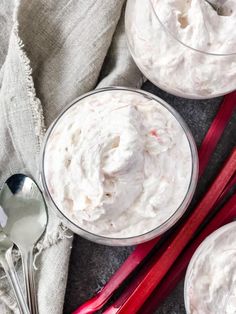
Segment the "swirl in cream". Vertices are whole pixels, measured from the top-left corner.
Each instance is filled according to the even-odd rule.
[[[142,234],[155,228],[167,220],[179,207],[186,195],[191,180],[192,162],[190,147],[188,140],[182,127],[176,119],[165,107],[154,100],[150,99],[139,93],[126,90],[112,90],[100,92],[87,96],[71,107],[63,114],[55,126],[48,140],[45,152],[45,176],[50,193],[58,207],[71,219],[84,229],[96,234],[112,237],[129,237]]]

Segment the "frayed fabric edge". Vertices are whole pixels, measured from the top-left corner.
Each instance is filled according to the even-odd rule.
[[[38,242],[35,248],[34,264],[33,265],[36,271],[37,269],[37,265],[36,267],[37,259],[45,249],[49,248],[54,245],[56,245],[59,241],[67,239],[71,239],[72,241],[73,235],[73,234],[71,230],[70,230],[62,224],[61,223],[55,233],[54,231],[53,233],[48,232],[45,238]]]
[[[36,97],[36,93],[35,91],[34,84],[32,76],[32,69],[30,65],[30,61],[25,51],[24,50],[24,44],[22,40],[19,35],[19,31],[18,14],[20,4],[20,0],[15,0],[15,7],[13,15],[13,33],[15,36],[16,40],[19,50],[19,54],[22,60],[22,64],[24,65],[25,69],[25,74],[27,85],[27,90],[31,105],[32,105],[32,113],[34,124],[35,129],[35,133],[37,137],[38,143],[38,154],[40,151],[40,147],[42,143],[44,135],[46,130],[44,120],[43,111],[40,100]]]

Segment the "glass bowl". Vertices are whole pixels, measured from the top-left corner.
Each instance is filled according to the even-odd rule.
[[[187,314],[198,313],[203,313],[204,310],[198,309],[191,310],[190,301],[190,291],[195,295],[191,288],[193,287],[192,280],[193,269],[195,265],[199,260],[203,253],[206,254],[205,259],[206,260],[211,257],[213,252],[208,250],[212,248],[211,246],[213,242],[223,234],[228,233],[228,235],[231,231],[236,232],[236,221],[229,223],[218,229],[211,234],[202,242],[193,255],[188,267],[185,278],[184,289],[184,299],[186,312]],[[204,287],[211,289],[210,288],[205,278],[204,277],[204,281],[200,287],[197,288],[199,292]],[[217,303],[214,303],[213,307],[218,308],[218,312],[216,313],[223,313],[222,309],[217,307]],[[202,304],[199,304],[199,299],[197,303],[199,307],[205,304],[203,298],[201,297]],[[207,268],[206,272],[208,273],[212,271]],[[202,268],[200,273],[204,276]],[[222,289],[218,284],[218,290]],[[224,253],[223,248],[220,254]],[[222,273],[224,273],[224,269],[222,269]],[[212,290],[209,294],[213,294]],[[207,300],[209,296],[206,295]],[[218,275],[218,269],[216,275]],[[199,310],[196,313],[195,310]],[[208,313],[214,313],[209,311]]]
[[[195,47],[190,45],[187,38],[184,42],[180,40],[178,30],[166,21],[158,15],[158,0],[128,0],[126,8],[125,21],[126,35],[129,48],[134,60],[141,71],[153,84],[168,92],[177,96],[194,99],[200,99],[211,98],[223,95],[235,90],[236,82],[236,39],[233,47],[227,48],[218,47],[218,51],[211,50],[210,43],[206,44],[207,46],[206,51],[197,49],[197,42]],[[174,14],[173,11],[165,14]],[[185,22],[183,16],[181,23]],[[201,38],[195,41],[200,42]],[[206,0],[198,0],[204,2]]]
[[[74,100],[58,117],[52,124],[48,130],[45,137],[44,143],[42,147],[40,162],[40,178],[42,183],[42,187],[47,201],[55,211],[62,221],[64,225],[79,235],[90,240],[101,244],[122,246],[123,245],[135,245],[139,243],[147,241],[163,233],[177,222],[177,221],[183,214],[187,208],[192,198],[196,186],[198,174],[198,157],[195,142],[189,129],[179,114],[168,104],[161,99],[145,91],[121,87],[110,87],[108,88],[98,89],[84,95]],[[98,95],[101,93],[114,93],[114,91],[122,93],[137,93],[145,98],[156,102],[168,110],[180,124],[183,129],[189,144],[191,155],[191,175],[190,180],[186,194],[181,204],[171,216],[160,225],[159,224],[156,228],[145,233],[137,236],[122,238],[109,237],[96,234],[82,228],[61,208],[58,207],[49,190],[47,179],[45,172],[45,156],[48,142],[58,123],[63,116],[74,106],[79,105],[82,100],[93,95]]]

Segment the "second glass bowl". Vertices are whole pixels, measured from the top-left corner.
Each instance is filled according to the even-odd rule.
[[[196,146],[192,135],[188,127],[178,113],[168,104],[159,98],[149,93],[139,90],[120,87],[112,87],[110,88],[106,88],[93,91],[80,97],[71,103],[58,117],[51,126],[47,132],[42,150],[41,159],[41,167],[40,174],[44,192],[47,200],[52,207],[63,222],[63,224],[76,233],[92,241],[109,245],[135,245],[139,243],[147,241],[163,233],[177,222],[177,221],[183,214],[187,208],[192,198],[196,186],[198,174],[198,158]],[[63,136],[63,134],[59,135],[57,131],[57,127],[61,120],[69,122],[71,121],[64,120],[68,118],[67,113],[74,109],[78,106],[82,105],[85,100],[96,96],[96,99],[111,94],[118,92],[126,96],[134,95],[144,97],[144,100],[152,101],[160,105],[172,115],[182,128],[186,137],[189,146],[191,157],[191,173],[188,188],[185,196],[180,205],[168,219],[148,232],[129,237],[113,237],[105,236],[91,232],[80,225],[78,223],[69,213],[57,204],[49,188],[47,175],[45,171],[45,156],[47,153],[48,144],[52,136]],[[56,184],[52,189],[57,189]],[[52,160],[51,163],[56,162],[56,160]],[[80,183],[78,178],[78,180],[78,186]]]
[[[236,230],[236,220],[218,229],[208,236],[200,245],[195,252],[189,264],[185,277],[184,294],[185,308],[187,314],[210,313],[208,314],[223,313],[235,313],[236,306],[235,299],[235,290],[233,290],[235,274],[234,270],[236,265],[235,258],[236,250],[235,246]]]
[[[179,17],[179,24],[175,27],[173,27],[176,18],[174,10],[179,14],[181,9],[174,2],[157,0],[128,0],[126,8],[125,22],[126,28],[126,35],[129,48],[134,60],[141,71],[149,80],[157,86],[166,91],[177,96],[195,99],[211,98],[226,94],[234,90],[236,85],[236,41],[234,42],[235,52],[231,46],[226,52],[219,47],[219,51],[201,50],[198,49],[198,42],[202,42],[202,38],[198,38],[194,41],[196,46],[187,43],[193,41],[191,29],[192,25],[185,25],[187,19],[184,15]],[[194,5],[199,5],[197,10],[199,14],[195,19],[202,14],[201,10],[207,5],[205,0],[197,0]],[[187,30],[185,43],[178,38],[177,26],[182,32],[182,36]],[[200,36],[211,37],[207,32],[208,28],[205,34],[203,30]],[[225,33],[225,38],[224,43],[228,42],[233,45]],[[167,11],[168,3],[172,3],[172,10]],[[159,5],[163,6],[167,5],[165,9],[159,10]],[[169,26],[170,20],[174,22]],[[205,47],[209,48],[210,42]],[[226,19],[229,17],[220,17]],[[235,32],[235,28],[231,31]]]

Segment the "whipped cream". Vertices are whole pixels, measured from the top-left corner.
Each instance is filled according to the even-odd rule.
[[[155,228],[165,222],[178,209],[186,195],[190,184],[192,169],[192,160],[190,146],[186,135],[183,129],[172,113],[161,104],[135,91],[121,90],[109,90],[94,93],[87,96],[72,106],[61,116],[49,137],[45,151],[44,168],[47,186],[54,201],[63,213],[82,228],[95,234],[112,237],[129,237],[143,234]]]
[[[235,89],[236,83],[236,0],[227,0],[225,6],[230,15],[226,16],[221,16],[204,0],[129,0],[126,12],[126,31],[129,44],[132,54],[137,64],[143,73],[154,83],[164,89],[174,94],[185,97],[194,98],[206,98],[224,94]],[[181,42],[188,46],[201,51],[196,51],[183,45]],[[216,55],[210,55],[203,52],[218,54]],[[227,56],[219,56],[219,54],[227,54]]]
[[[186,276],[185,289],[185,300],[187,312],[189,314],[236,314],[236,221],[219,229],[207,238],[198,249],[194,255],[191,262]]]

